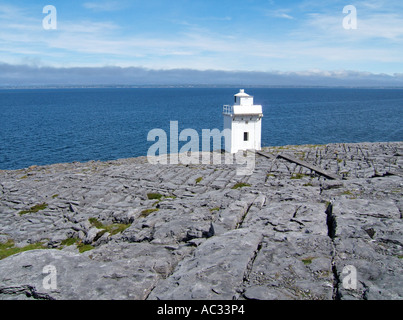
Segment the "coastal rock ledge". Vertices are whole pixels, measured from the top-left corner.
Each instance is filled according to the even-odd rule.
[[[334,144],[274,147],[263,148],[268,157],[256,154],[254,172],[250,175],[236,175],[236,164],[150,164],[145,157],[104,162],[92,161],[85,163],[57,164],[10,171],[0,171],[0,299],[164,299],[168,300],[187,299],[326,299],[403,299],[403,177],[403,142],[385,143]],[[325,170],[341,179],[330,179],[305,166],[288,160],[280,155],[289,156]]]

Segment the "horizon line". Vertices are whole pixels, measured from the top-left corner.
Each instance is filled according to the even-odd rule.
[[[234,84],[143,84],[134,84],[130,85],[124,84],[102,84],[98,85],[84,84],[75,84],[67,85],[62,84],[58,85],[0,85],[0,90],[6,90],[43,89],[125,89],[148,88],[201,88],[254,88],[259,89],[259,88],[299,89],[297,88],[306,89],[378,89],[403,89],[403,86],[383,85],[329,85],[256,85]]]

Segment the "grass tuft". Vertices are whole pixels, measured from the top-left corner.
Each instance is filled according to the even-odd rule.
[[[160,209],[154,208],[156,209],[146,209],[141,212],[140,216],[141,218],[145,218],[150,215],[150,214],[159,210]]]
[[[251,185],[246,183],[239,183],[235,184],[232,188],[233,189],[237,189],[245,187],[251,187]]]
[[[292,179],[302,179],[304,177],[308,176],[308,175],[300,173],[296,173],[292,175],[291,178]]]
[[[4,259],[12,255],[22,252],[39,249],[47,249],[47,248],[44,244],[39,242],[27,245],[28,246],[20,247],[15,247],[15,244],[13,240],[9,240],[5,243],[0,243],[0,260]]]
[[[163,196],[162,194],[156,193],[148,193],[147,196],[148,199],[151,200],[160,200]]]
[[[94,246],[93,246],[89,244],[84,244],[81,242],[80,241],[77,245],[77,247],[80,253],[83,253],[90,250],[94,249]]]
[[[309,258],[302,259],[302,262],[305,264],[303,265],[307,265],[311,264],[313,259],[315,259],[315,257],[307,257]]]
[[[106,232],[108,232],[112,235],[115,235],[122,232],[128,228],[131,224],[117,224],[119,223],[109,225],[105,225],[103,224],[95,218],[89,218],[89,222],[90,222],[92,226],[96,227],[96,228],[104,230],[104,231],[100,236]]]
[[[68,238],[64,240],[61,243],[62,246],[70,246],[75,244],[80,240],[76,238]]]
[[[48,204],[46,203],[41,203],[43,204],[38,204],[34,206],[27,210],[20,211],[19,214],[20,215],[28,214],[31,213],[35,213],[42,210],[46,209],[48,206]]]

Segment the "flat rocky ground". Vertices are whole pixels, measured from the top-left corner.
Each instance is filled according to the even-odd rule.
[[[306,168],[278,157],[268,158],[256,154],[254,172],[250,175],[236,175],[236,164],[189,164],[151,165],[144,157],[106,162],[73,163],[31,167],[21,170],[0,172],[0,299],[311,299],[403,299],[403,201],[403,142],[374,143],[291,146],[264,149],[272,155],[286,154],[310,163],[339,176],[340,180],[330,180]]]

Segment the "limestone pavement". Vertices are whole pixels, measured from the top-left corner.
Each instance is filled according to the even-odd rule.
[[[256,155],[254,172],[243,177],[236,174],[236,164],[183,164],[151,165],[145,157],[104,162],[57,164],[10,171],[0,171],[0,287],[0,299],[275,299],[403,299],[403,227],[402,222],[403,142],[339,144],[273,147],[263,150],[275,156],[271,159]],[[340,176],[340,180],[329,180],[309,169],[276,156],[282,152]],[[57,286],[50,288],[43,284],[47,275],[43,268],[48,265],[55,266]],[[350,265],[356,270],[355,278],[344,272]]]

